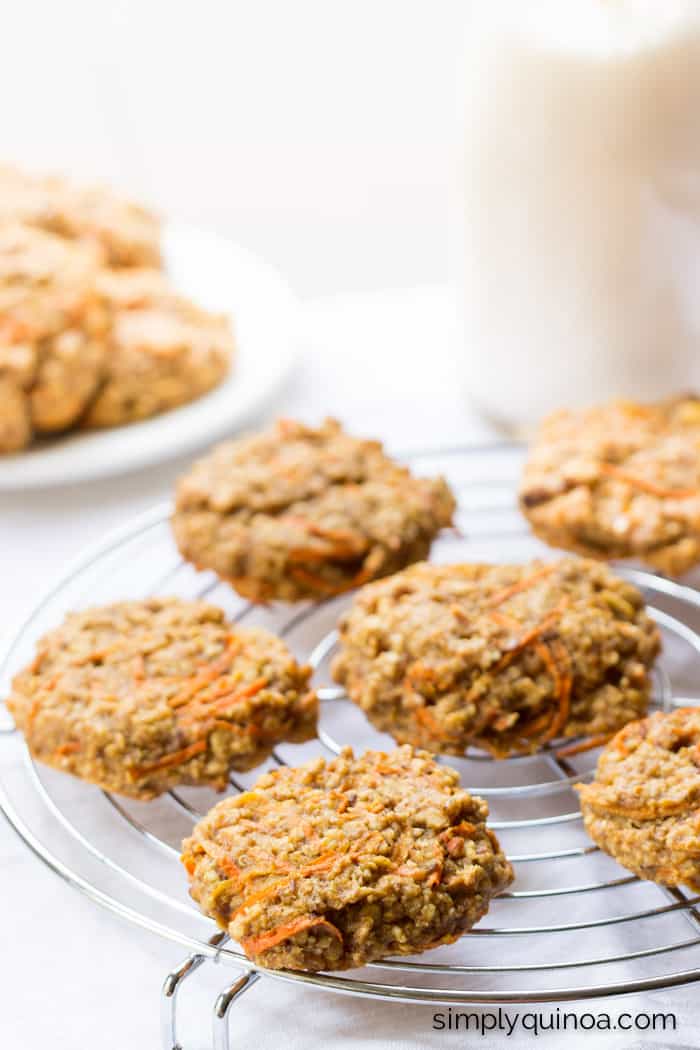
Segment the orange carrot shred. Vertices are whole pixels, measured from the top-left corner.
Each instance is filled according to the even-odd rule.
[[[274,928],[259,936],[245,938],[240,942],[246,953],[258,954],[268,950],[298,933],[320,926],[332,933],[343,944],[343,938],[341,932],[331,923],[323,918],[307,915],[299,918],[289,923]]]
[[[242,643],[233,635],[229,635],[227,646],[219,657],[198,674],[193,676],[187,681],[179,692],[169,700],[170,707],[176,708],[187,703],[203,688],[215,679],[230,669],[233,660],[240,651]]]
[[[195,742],[177,751],[168,753],[156,762],[146,766],[136,767],[132,767],[131,771],[131,775],[137,777],[143,776],[161,769],[184,762],[206,750],[207,746],[207,741],[203,739]]]
[[[371,572],[365,568],[361,569],[354,577],[339,583],[333,583],[294,564],[290,569],[290,574],[301,582],[317,591],[330,595],[336,595],[360,586],[371,577]]]
[[[238,908],[233,913],[231,917],[232,921],[254,904],[266,899],[271,896],[282,886],[288,883],[289,879],[282,879],[263,889],[253,893],[246,897]]]
[[[105,657],[118,648],[118,644],[112,644],[114,645],[107,646],[99,650],[92,651],[84,656],[76,659],[72,661],[72,664],[77,667],[84,666],[90,663],[102,661]]]
[[[632,475],[612,464],[603,462],[599,467],[600,473],[662,499],[686,499],[700,496],[700,488],[685,488],[674,490],[660,486],[649,480]]]
[[[205,698],[190,712],[179,718],[180,724],[184,726],[196,721],[203,716],[209,716],[224,711],[242,700],[250,698],[262,690],[269,682],[269,677],[263,676],[239,689],[234,689],[222,694],[218,694],[210,700]]]
[[[75,741],[67,741],[56,748],[54,752],[54,756],[63,756],[75,753],[80,750],[80,743]]]
[[[517,594],[522,592],[528,589],[544,578],[552,573],[556,567],[556,563],[552,563],[541,568],[530,575],[496,593],[491,599],[491,604],[495,606],[501,604]]]

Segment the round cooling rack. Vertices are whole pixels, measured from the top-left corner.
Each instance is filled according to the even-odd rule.
[[[638,880],[597,849],[584,834],[573,784],[593,775],[597,751],[562,758],[555,741],[539,754],[495,761],[480,751],[444,760],[459,770],[464,785],[490,802],[490,821],[517,872],[513,887],[494,901],[487,917],[459,942],[407,959],[390,959],[338,974],[267,971],[256,966],[190,902],[178,857],[180,842],[219,796],[205,788],[180,788],[146,804],[121,798],[32,762],[6,711],[0,711],[0,804],[5,816],[36,856],[71,885],[121,917],[185,946],[192,954],[164,983],[163,1047],[176,1048],[175,999],[183,981],[209,958],[233,965],[242,973],[219,997],[214,1008],[214,1047],[228,1048],[227,1013],[232,1003],[260,977],[304,984],[338,993],[409,1002],[468,1004],[564,1002],[670,987],[700,980],[700,897]],[[342,746],[392,748],[391,738],[377,733],[331,681],[329,663],[336,644],[335,623],[351,599],[345,596],[316,604],[251,606],[211,574],[198,573],[181,559],[169,534],[169,506],[159,507],[126,526],[81,557],[33,611],[0,653],[0,695],[7,695],[11,675],[32,658],[36,639],[71,610],[115,600],[160,595],[207,598],[225,609],[232,619],[263,626],[281,635],[299,658],[313,664],[321,703],[319,739],[302,745],[280,745],[264,767],[231,778],[231,791],[246,790],[264,769],[338,752]],[[443,533],[432,548],[434,561],[517,561],[554,555],[530,535],[517,507],[515,492],[523,454],[517,445],[428,451],[409,457],[412,468],[419,474],[444,473],[459,498],[457,528]],[[700,592],[638,569],[619,570],[640,588],[664,636],[663,654],[654,675],[654,706],[666,709],[700,701]]]

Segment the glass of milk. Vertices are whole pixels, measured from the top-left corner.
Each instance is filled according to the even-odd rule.
[[[543,414],[558,407],[583,405],[615,397],[653,399],[688,390],[700,373],[700,3],[693,0],[473,0],[460,97],[464,130],[458,189],[458,275],[468,393],[485,414],[513,431],[524,431]]]

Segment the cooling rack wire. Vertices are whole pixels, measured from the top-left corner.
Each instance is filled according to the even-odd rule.
[[[455,944],[412,959],[387,959],[354,972],[314,974],[270,971],[253,966],[223,932],[215,932],[189,899],[177,860],[180,840],[216,798],[207,789],[178,789],[151,803],[130,802],[34,764],[5,711],[0,729],[0,808],[33,853],[69,884],[128,921],[182,945],[190,954],[165,980],[161,1002],[163,1050],[178,1049],[177,1004],[182,987],[202,965],[215,960],[238,971],[213,1004],[213,1050],[231,1050],[229,1016],[232,1005],[259,980],[292,982],[335,993],[397,1001],[443,1004],[559,1003],[678,986],[700,979],[700,896],[639,881],[597,850],[583,832],[573,784],[591,776],[598,752],[567,758],[558,754],[556,741],[537,755],[497,761],[477,751],[444,760],[458,768],[464,785],[490,802],[491,822],[516,870],[515,886],[495,900],[485,921]],[[256,607],[244,602],[214,576],[197,573],[180,559],[169,534],[169,506],[158,507],[118,531],[78,559],[7,642],[0,657],[0,686],[5,696],[11,676],[29,658],[36,638],[72,608],[153,593],[206,598],[221,605],[236,622],[257,623],[281,635],[300,658],[312,664],[322,706],[318,741],[278,747],[264,768],[299,762],[317,753],[336,754],[345,743],[357,749],[393,746],[389,738],[375,732],[329,677],[329,663],[336,645],[335,622],[348,597],[292,607]],[[432,555],[437,561],[516,561],[553,555],[532,538],[517,508],[515,492],[523,452],[519,446],[499,445],[437,450],[413,454],[408,461],[418,473],[444,473],[459,498],[458,528],[439,537]],[[664,635],[664,653],[655,672],[653,705],[665,709],[700,700],[700,592],[645,571],[621,569],[642,591]],[[231,791],[243,791],[261,772],[231,777]]]

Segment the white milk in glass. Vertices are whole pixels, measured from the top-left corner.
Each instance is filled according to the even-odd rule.
[[[469,394],[487,415],[515,429],[526,429],[538,416],[557,407],[583,405],[616,396],[652,399],[688,389],[698,377],[700,302],[700,1],[676,0],[473,0],[464,64],[464,133],[459,182],[460,298],[463,306],[465,359]]]

